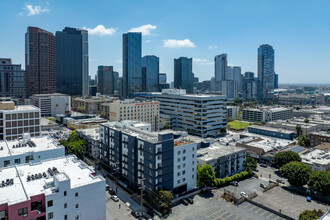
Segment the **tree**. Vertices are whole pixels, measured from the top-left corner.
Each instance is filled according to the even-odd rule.
[[[72,131],[68,138],[69,139],[63,139],[59,141],[65,148],[66,154],[75,154],[78,158],[82,159],[86,151],[86,142],[82,139],[76,134],[76,131]]]
[[[215,174],[212,166],[208,164],[201,166],[198,170],[198,178],[197,182],[199,186],[201,185],[212,186],[213,182],[214,184]]]
[[[308,122],[309,124],[309,120],[310,119],[306,118],[305,117],[304,122],[306,125],[306,137],[307,135],[307,129],[308,131],[307,126]]]
[[[330,196],[330,173],[325,171],[314,171],[310,176],[308,183],[307,183],[309,188],[313,190],[326,196]]]
[[[297,137],[299,137],[302,133],[301,125],[299,123],[298,125],[297,123],[296,128]]]
[[[246,157],[245,168],[245,170],[249,171],[250,170],[255,170],[257,167],[257,162],[254,158],[250,157]]]
[[[170,191],[166,190],[160,190],[158,193],[158,205],[161,210],[168,209],[170,206],[171,200],[174,198],[172,193]]]
[[[101,118],[105,118],[106,120],[107,116],[105,112],[101,112],[100,116]]]
[[[293,162],[288,163],[280,168],[280,171],[283,176],[286,177],[291,185],[300,186],[307,184],[310,175],[312,171],[311,167],[310,167],[302,162],[293,161]]]
[[[267,121],[263,120],[262,119],[261,124],[265,125],[263,124],[266,124],[266,122]]]
[[[274,158],[274,162],[276,166],[280,168],[281,167],[286,164],[290,162],[295,161],[301,162],[301,157],[297,153],[290,151],[282,151],[284,152],[279,152],[275,154]]]
[[[234,101],[235,104],[242,104],[243,100],[242,102],[242,99],[238,98],[235,98]]]
[[[298,145],[308,147],[310,146],[310,138],[309,138],[305,135],[301,134],[298,138]]]
[[[316,220],[324,214],[322,210],[317,210],[313,209],[315,210],[306,210],[302,212],[299,216],[299,220]]]

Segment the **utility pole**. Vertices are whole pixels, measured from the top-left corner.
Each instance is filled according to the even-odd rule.
[[[143,197],[144,183],[145,178],[142,178],[140,179],[141,183],[140,190],[141,190],[140,195],[141,193],[140,197],[141,196],[140,204],[141,208],[141,216],[143,216]]]

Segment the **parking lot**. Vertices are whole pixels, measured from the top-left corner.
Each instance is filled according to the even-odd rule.
[[[113,201],[110,197],[110,194],[106,192],[106,214],[107,220],[131,220],[135,219],[130,213],[132,210],[121,200],[120,200],[117,202]],[[120,204],[120,209],[119,207]]]
[[[253,201],[257,202],[277,211],[281,210],[282,213],[296,219],[303,210],[310,209],[308,210],[316,209],[320,209],[324,211],[327,211],[329,207],[325,204],[320,203],[315,201],[307,202],[305,197],[291,192],[284,189],[280,187],[276,187],[264,193],[253,199]]]

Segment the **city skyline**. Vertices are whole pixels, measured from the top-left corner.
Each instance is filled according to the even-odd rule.
[[[183,57],[193,57],[193,73],[201,80],[208,80],[214,76],[214,56],[224,53],[228,54],[229,65],[241,66],[243,73],[249,71],[257,73],[257,48],[262,44],[271,44],[276,52],[275,72],[279,75],[279,83],[325,83],[330,82],[329,66],[328,62],[330,46],[326,42],[330,35],[329,28],[329,20],[326,15],[329,2],[321,1],[316,5],[308,1],[289,1],[265,2],[255,1],[247,3],[238,0],[236,4],[230,4],[225,1],[214,1],[209,4],[202,5],[194,4],[188,5],[182,2],[176,4],[172,1],[162,1],[149,5],[155,7],[145,7],[146,4],[113,2],[107,2],[101,1],[91,9],[87,6],[87,2],[76,5],[63,1],[49,2],[38,1],[31,3],[20,1],[16,2],[2,1],[0,5],[3,10],[0,17],[6,20],[3,29],[3,33],[0,37],[1,57],[12,59],[13,63],[21,64],[24,69],[24,34],[28,26],[34,26],[55,33],[65,27],[86,28],[89,32],[89,73],[94,78],[98,65],[111,65],[122,75],[122,34],[131,31],[142,31],[142,56],[153,55],[160,57],[160,72],[165,72],[170,83],[174,78],[174,58]],[[106,10],[107,6],[112,7],[114,12],[110,17],[101,14]],[[74,16],[69,12],[74,9],[88,16]],[[124,13],[118,13],[124,9],[132,16],[124,17]],[[309,8],[309,13],[298,12],[305,8]],[[225,18],[223,22],[217,22],[220,15]],[[178,10],[184,6],[188,7],[183,13]],[[229,16],[234,11],[237,17]],[[291,10],[295,10],[294,17]],[[134,15],[137,19],[131,20]],[[268,17],[260,20],[259,17]]]

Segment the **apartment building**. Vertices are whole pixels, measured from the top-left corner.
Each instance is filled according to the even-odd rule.
[[[51,116],[53,117],[57,115],[58,114],[66,114],[71,112],[71,97],[67,95],[56,93],[52,94],[34,94],[34,95],[30,97],[32,101],[32,105],[33,105],[41,109],[41,116],[43,117],[47,117]]]
[[[100,176],[95,176],[94,170],[78,159],[74,156],[64,157],[41,161],[40,163],[34,164],[22,164],[4,168],[0,170],[0,180],[1,184],[0,191],[1,196],[0,207],[0,216],[6,219],[88,219],[106,219],[106,206],[105,179]]]
[[[228,119],[232,120],[236,120],[239,116],[239,107],[237,106],[227,106],[227,119],[230,120]]]
[[[19,139],[8,141],[5,140],[0,142],[0,168],[15,165],[26,163],[37,163],[43,160],[65,156],[65,148],[54,139],[49,136],[37,137],[30,138],[30,134],[24,134],[22,139],[18,140]]]
[[[114,98],[109,99],[102,97],[93,97],[91,98],[74,98],[72,101],[72,108],[75,112],[76,111],[83,113],[96,114],[100,114],[101,112],[101,104],[106,103],[110,103],[113,99]]]
[[[113,122],[102,124],[100,126],[101,154],[101,161],[105,164],[116,170],[123,181],[131,188],[137,189],[143,179],[147,192],[151,192],[165,188],[177,193],[192,189],[196,186],[197,147],[197,143],[186,138],[181,138],[175,139],[172,130],[167,130],[156,132],[150,132],[152,125],[144,123],[129,121]]]
[[[306,153],[305,151],[300,154],[301,159],[302,157],[302,162],[303,162],[311,167],[313,171],[329,171],[330,169],[330,153],[328,150],[322,149],[315,149],[317,148],[309,150]]]
[[[291,119],[293,116],[293,109],[289,108],[272,108],[266,107],[264,108],[249,108],[243,109],[242,114],[242,119],[246,121],[256,122],[260,122],[265,121],[265,122],[279,120],[284,120]]]
[[[99,158],[100,154],[100,141],[99,126],[95,127],[83,129],[80,129],[76,130],[77,135],[81,138],[86,141],[87,144],[86,149],[86,154],[91,157],[95,159]]]
[[[152,124],[152,131],[157,131],[159,128],[159,119],[160,109],[158,101],[138,101],[134,99],[127,99],[123,101],[121,100],[116,100],[110,103],[106,103],[101,105],[102,110],[110,121],[114,121],[131,120],[144,122]]]
[[[168,126],[172,129],[176,129],[187,130],[190,134],[202,137],[217,137],[224,132],[227,122],[226,98],[224,96],[203,94],[198,95],[190,94],[186,94],[186,91],[181,89],[163,89],[161,93],[157,92],[147,93],[135,93],[136,99],[147,100],[157,100],[160,104],[160,127]]]
[[[330,133],[324,132],[315,132],[310,134],[311,146],[312,147],[325,143],[330,143]]]
[[[13,140],[23,135],[23,133],[30,133],[31,137],[40,136],[41,132],[40,117],[41,113],[39,108],[31,105],[15,106],[14,102],[10,101],[2,101],[0,104],[0,140]]]
[[[228,146],[223,145],[218,142],[216,142],[209,145],[208,147],[199,149],[197,152],[197,160],[201,166],[208,164],[212,166],[214,171],[217,178],[223,178],[227,176],[230,176],[236,173],[240,172],[244,170],[244,164],[246,161],[246,149],[241,147],[237,147],[228,145]]]

